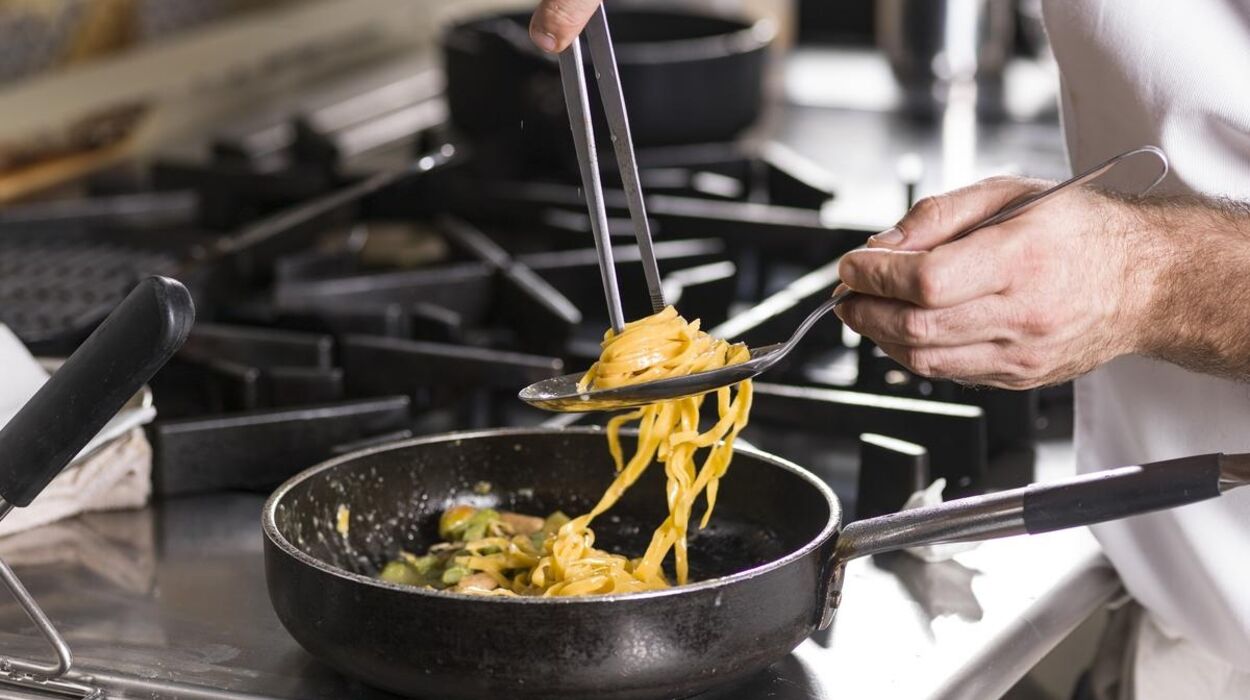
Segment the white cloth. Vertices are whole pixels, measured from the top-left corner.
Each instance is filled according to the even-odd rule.
[[[1221,657],[1211,654],[1202,647],[1171,634],[1160,628],[1154,615],[1143,615],[1138,632],[1134,663],[1134,700],[1174,700],[1183,699],[1218,700],[1246,700],[1250,686],[1250,671],[1242,670],[1230,665]]]
[[[0,367],[5,368],[0,374],[0,427],[4,426],[42,386],[50,375],[7,326],[0,324]],[[107,443],[153,420],[156,414],[154,406],[126,407],[112,418],[77,454],[71,466],[96,451]]]
[[[151,448],[141,428],[135,428],[128,433],[108,442],[88,456],[76,459],[51,481],[28,507],[15,509],[0,522],[0,537],[38,527],[83,513],[142,507],[147,501],[151,492]]]
[[[1044,9],[1047,29],[1060,71],[1064,129],[1073,170],[1081,170],[1128,148],[1144,144],[1160,145],[1171,159],[1172,173],[1159,191],[1173,193],[1196,192],[1250,200],[1250,0],[1047,0]],[[1140,647],[1136,672],[1139,698],[1250,698],[1250,560],[1250,493],[1243,489],[1216,500],[1092,528],[1132,594],[1150,611],[1150,626],[1171,641]],[[1123,357],[1078,380],[1076,387],[1076,445],[1079,470],[1087,471],[1206,452],[1250,450],[1250,385],[1189,372],[1179,367],[1139,357]],[[1128,188],[1149,180],[1150,167],[1143,163],[1138,172],[1106,180],[1110,185]],[[1173,695],[1153,695],[1157,688],[1177,689]],[[1225,685],[1206,682],[1216,673]]]
[[[140,426],[149,422],[156,416],[152,406],[137,406],[125,409],[107,423],[64,470],[50,482],[28,507],[15,509],[0,522],[0,537],[84,512],[143,506],[151,492],[151,450]],[[8,328],[0,324],[0,394],[0,427],[4,426],[50,376]]]

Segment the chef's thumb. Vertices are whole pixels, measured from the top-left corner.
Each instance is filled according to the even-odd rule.
[[[580,33],[600,4],[600,0],[542,0],[532,17],[529,30],[532,40],[543,50],[549,52],[558,52],[566,49]]]
[[[1048,183],[1016,177],[993,177],[969,186],[918,200],[894,227],[869,238],[867,245],[871,248],[886,248],[900,250],[930,250],[996,213],[1011,203],[1045,187]]]

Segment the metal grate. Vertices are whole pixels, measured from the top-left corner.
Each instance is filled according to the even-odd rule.
[[[176,262],[172,255],[124,243],[104,241],[86,232],[40,232],[36,233],[0,235],[0,322],[8,326],[27,344],[45,343],[87,332],[107,314],[143,276],[171,271]]]

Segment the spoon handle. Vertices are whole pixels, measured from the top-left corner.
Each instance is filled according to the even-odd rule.
[[[1124,160],[1140,154],[1149,154],[1155,156],[1161,163],[1161,172],[1149,186],[1142,190],[1141,194],[1147,193],[1162,181],[1169,173],[1169,162],[1163,151],[1156,146],[1146,145],[1120,154],[1043,191],[1027,196],[1006,207],[989,217],[954,235],[948,242],[953,242],[963,238],[978,230],[1010,220],[1070,187],[1084,184],[1102,175]],[[843,289],[832,296],[832,309],[856,293],[851,290]]]

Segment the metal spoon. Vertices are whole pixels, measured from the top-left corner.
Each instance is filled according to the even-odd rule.
[[[821,304],[802,322],[786,342],[751,349],[749,361],[707,371],[613,388],[578,391],[577,385],[583,374],[570,374],[544,380],[528,386],[519,393],[519,398],[534,406],[553,411],[583,411],[616,410],[706,393],[756,376],[773,367],[788,355],[816,322],[855,293],[850,290],[843,290]],[[1085,183],[1103,174],[1125,159],[1142,154],[1150,154],[1160,161],[1162,173],[1142,192],[1147,192],[1165,178],[1170,168],[1165,154],[1156,146],[1144,146],[1116,156],[1051,188],[1025,198],[954,236],[951,241],[960,239],[976,231],[1011,219],[1068,188]]]

